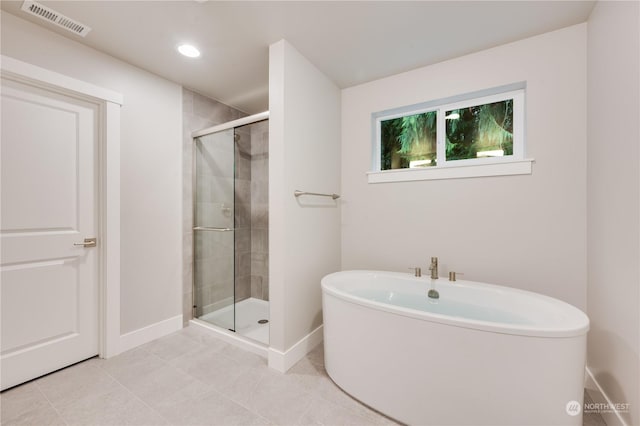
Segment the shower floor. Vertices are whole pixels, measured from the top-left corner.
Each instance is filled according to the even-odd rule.
[[[235,304],[235,315],[236,321],[235,332],[240,335],[267,345],[269,344],[269,323],[259,324],[258,321],[264,319],[269,320],[269,302],[255,298],[249,298]],[[214,325],[228,329],[233,329],[233,304],[209,313],[198,318]]]

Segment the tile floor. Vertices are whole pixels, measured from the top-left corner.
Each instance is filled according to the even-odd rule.
[[[387,425],[395,423],[354,400],[342,391],[329,379],[324,370],[322,345],[316,348],[284,375],[267,368],[265,359],[228,344],[197,327],[188,327],[178,332],[107,360],[94,358],[14,388],[0,394],[2,425],[230,425],[283,425],[320,424]]]
[[[118,425],[396,425],[393,421],[359,403],[340,390],[324,372],[322,344],[312,351],[285,375],[268,369],[265,359],[230,345],[196,327],[188,327],[178,332],[107,360],[91,359],[14,388],[0,394],[2,425]],[[585,416],[585,426],[606,426],[598,414]]]

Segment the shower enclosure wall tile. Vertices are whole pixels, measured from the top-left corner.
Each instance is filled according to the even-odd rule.
[[[183,102],[183,230],[184,237],[183,242],[183,318],[185,325],[192,316],[193,284],[197,288],[204,289],[207,283],[207,294],[210,299],[203,302],[211,301],[215,290],[210,284],[216,279],[228,282],[233,279],[233,258],[224,260],[220,259],[211,263],[211,267],[206,267],[211,254],[209,245],[205,244],[205,253],[196,260],[195,268],[200,268],[203,273],[202,282],[193,283],[193,236],[192,232],[193,222],[193,141],[190,134],[194,131],[221,124],[247,115],[228,106],[207,98],[190,90],[183,88],[182,94]],[[211,204],[206,207],[213,213],[217,207],[219,215],[225,212],[222,210],[232,206],[233,198],[230,194],[231,202],[224,205],[220,203],[216,206]],[[228,149],[227,152],[209,151],[207,159],[211,159],[213,155],[229,155]],[[213,176],[215,174],[222,175],[223,169],[209,174]],[[233,294],[226,295],[230,304],[233,299]],[[220,261],[224,264],[215,264]],[[221,269],[215,270],[216,266]]]
[[[268,230],[263,228],[252,228],[251,232],[252,248],[252,252],[257,254],[261,254],[268,253]]]
[[[263,292],[262,296],[263,300],[269,301],[269,287],[268,278],[265,283],[264,281],[263,284]]]
[[[234,175],[234,167],[233,158],[234,154],[232,150],[228,150],[223,147],[215,147],[211,144],[204,146],[201,144],[197,144],[195,149],[199,152],[196,158],[196,163],[197,173],[200,174],[225,177],[229,177]]]
[[[251,169],[253,175],[254,173],[256,177],[255,182],[264,185],[268,185],[268,158],[257,158],[260,157],[264,157],[266,154],[255,154],[252,156]],[[255,194],[258,195],[263,195],[261,194]]]
[[[212,258],[196,259],[196,265],[195,267],[197,272],[195,282],[195,287],[204,287],[210,285],[215,282],[231,282],[233,279],[233,258],[210,257]]]
[[[251,219],[252,227],[259,228],[268,229],[268,204],[264,203],[252,202],[252,215]]]
[[[232,213],[233,207],[233,203],[215,202],[197,202],[196,206],[195,222],[197,226],[206,227],[212,227],[233,228],[233,218]]]
[[[251,180],[251,159],[249,154],[240,152],[236,158],[236,175],[238,179],[249,181]]]
[[[236,147],[242,151],[251,154],[251,149],[252,143],[251,136],[251,132],[246,126],[242,126],[235,129],[236,139]]]
[[[235,128],[235,216],[236,244],[235,253],[236,257],[235,270],[235,297],[236,303],[251,296],[250,273],[251,240],[251,195],[250,191],[251,171],[251,133],[246,126]]]
[[[251,275],[251,296],[259,299],[268,301],[268,280],[265,281],[262,276]]]
[[[257,298],[262,299],[261,294],[262,296],[262,281],[261,277],[253,275],[251,277],[251,293],[252,297],[256,297]]]
[[[194,289],[195,291],[196,300],[201,301],[211,301],[211,292],[212,288],[209,286],[206,287],[197,287]],[[197,311],[197,315],[202,315],[204,308],[209,305],[205,302],[198,304]]]
[[[252,234],[251,241],[252,245],[251,272],[252,296],[264,300],[268,300],[268,180],[268,121],[252,125],[252,142],[251,151],[252,155],[251,168],[252,179],[251,184],[251,222]]]
[[[236,250],[240,252],[251,252],[251,232],[250,228],[243,228],[238,230],[237,228],[235,238]]]
[[[236,277],[243,276],[250,276],[251,266],[251,258],[252,254],[249,250],[248,252],[242,253],[236,256],[235,271]],[[250,287],[250,283],[246,286]]]
[[[254,251],[251,254],[251,267],[252,275],[266,277],[268,277],[268,253],[258,253]]]
[[[198,301],[198,316],[224,307],[241,300],[252,296],[268,301],[268,121],[234,129],[237,138],[234,145],[194,144],[191,138],[192,131],[238,119],[246,114],[183,88],[183,156],[183,226],[184,230],[183,247],[183,297],[183,310],[185,322],[191,318],[193,290]],[[199,150],[196,179],[198,202],[193,211],[193,147]],[[234,233],[203,231],[192,232],[194,212],[197,226],[227,227],[236,229]],[[197,249],[197,258],[193,259],[193,246]],[[193,282],[194,270],[198,279]]]
[[[251,194],[250,190],[251,188],[250,184],[250,180],[240,179],[236,179],[235,190],[236,188],[235,195],[235,200],[244,205],[249,206],[251,205]]]
[[[198,175],[196,178],[197,202],[215,202],[232,204],[234,199],[234,179],[230,177],[224,177],[209,175]]]
[[[252,202],[257,203],[264,204],[268,204],[268,191],[265,191],[265,186],[268,190],[268,185],[261,182],[254,178],[251,183]],[[260,176],[257,172],[255,176]]]
[[[211,121],[216,124],[221,124],[235,119],[240,118],[239,111],[234,111],[234,109],[221,103],[210,99],[192,91],[193,97],[193,114],[197,116]],[[193,130],[199,130],[199,128]]]
[[[268,136],[269,124],[267,120],[262,122],[254,124],[251,129],[251,152],[252,156],[254,156],[263,153],[268,153]]]
[[[210,287],[211,291],[210,296],[210,304],[203,306],[203,315],[230,305],[234,303],[233,295],[234,297],[233,285],[228,285],[231,283],[221,283],[219,282]]]
[[[251,277],[247,275],[236,277],[236,288],[235,301],[238,302],[251,297]]]
[[[250,224],[251,224],[249,215],[250,211],[250,206],[242,203],[236,203],[236,230],[250,230]],[[250,247],[246,250],[250,252]]]
[[[196,263],[196,268],[200,268],[199,264],[204,260],[211,258],[212,254],[210,250],[204,250],[210,247],[204,239],[204,236],[202,232],[194,232],[194,243],[193,245],[194,249],[193,256]]]

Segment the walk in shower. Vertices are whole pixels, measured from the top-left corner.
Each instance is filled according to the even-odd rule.
[[[193,192],[194,207],[193,230],[193,305],[195,318],[265,345],[269,343],[268,225],[268,113],[261,113],[194,133],[194,173]]]

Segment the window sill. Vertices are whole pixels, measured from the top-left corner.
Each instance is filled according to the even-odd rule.
[[[380,183],[410,181],[450,179],[497,176],[518,175],[531,174],[534,159],[523,159],[525,160],[504,161],[492,163],[468,165],[443,166],[430,168],[410,169],[399,169],[367,172],[368,178],[368,183]]]

